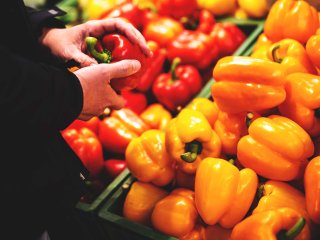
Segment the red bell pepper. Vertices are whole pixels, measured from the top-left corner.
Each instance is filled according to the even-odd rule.
[[[189,17],[185,17],[181,18],[181,21],[184,25],[186,29],[190,30],[194,30],[202,32],[208,34],[212,31],[214,26],[216,22],[216,20],[213,14],[209,11],[205,9],[200,9],[196,11],[195,11],[193,15]]]
[[[86,168],[88,169],[90,177],[96,178],[101,172],[103,168],[103,160],[104,162],[103,153],[103,149],[101,143],[97,137],[95,133],[88,128],[84,127],[78,130],[73,128],[67,128],[61,132],[63,137],[69,145],[77,155],[83,163]]]
[[[193,12],[197,10],[198,6],[197,4],[197,0],[159,0],[155,1],[159,14],[172,17],[178,20],[183,17],[191,15]]]
[[[179,58],[175,58],[172,63],[171,67],[170,72],[161,74],[158,77],[155,81],[152,89],[154,94],[158,101],[171,111],[177,111],[179,107],[184,107],[191,99],[194,96],[201,90],[202,84],[202,79],[198,70],[194,66],[190,65],[179,65],[181,61]]]
[[[174,58],[179,57],[181,60],[181,64],[189,64],[193,65],[200,70],[206,69],[208,67],[217,59],[218,55],[218,48],[212,36],[206,34],[199,31],[185,30],[173,39],[174,40],[169,43],[167,47],[167,55],[169,60],[173,61]]]
[[[127,77],[123,78],[111,79],[110,85],[118,92],[122,90],[130,90],[135,88],[139,84],[140,78],[144,73],[146,69],[145,60],[146,62],[146,56],[142,52],[138,45],[132,44],[124,35],[117,33],[110,33],[112,34],[107,34],[102,37],[101,42],[97,39],[93,37],[87,37],[86,40],[87,48],[89,52],[98,62],[105,63],[115,62],[126,59],[135,59],[140,61],[141,65],[140,70],[136,73]]]
[[[123,90],[121,93],[121,94],[125,101],[125,103],[124,107],[127,108],[131,109],[133,111],[137,114],[141,114],[146,108],[148,104],[148,102],[147,98],[145,94],[137,91],[129,90]]]
[[[96,134],[98,134],[99,123],[100,121],[99,117],[98,117],[95,116],[90,119],[91,120],[85,121],[77,119],[72,122],[67,128],[70,129],[75,128],[73,129],[79,130],[84,127],[88,128],[94,132]]]
[[[148,67],[145,72],[141,77],[138,85],[136,89],[143,92],[146,92],[151,88],[152,84],[158,75],[162,72],[164,63],[166,58],[166,50],[165,48],[161,48],[157,42],[149,40],[148,42],[147,40],[147,44],[152,52],[153,52],[153,56],[147,59],[146,62],[146,66],[149,66]]]
[[[239,48],[241,44],[245,41],[246,37],[245,33],[237,26],[235,24],[228,22],[224,22],[220,23],[216,23],[213,28],[212,32],[210,33],[214,38],[215,43],[218,45],[219,49],[219,56],[221,57],[231,55]]]
[[[107,177],[111,180],[115,179],[127,166],[126,162],[125,160],[117,159],[108,159],[104,161],[104,171],[107,175]]]
[[[142,133],[150,128],[137,114],[130,109],[126,108],[121,109],[112,111],[110,116],[104,118],[100,123],[99,128],[99,132],[98,136],[101,142],[104,149],[111,152],[116,153],[124,154],[127,146],[132,139],[141,135]]]

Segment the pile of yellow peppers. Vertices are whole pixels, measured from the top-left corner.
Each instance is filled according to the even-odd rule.
[[[263,33],[259,37],[250,56],[227,56],[219,60],[211,71],[215,82],[211,85],[211,99],[196,97],[175,116],[156,115],[157,124],[131,141],[126,149],[125,155],[129,170],[136,179],[133,183],[125,199],[123,210],[123,217],[148,226],[159,232],[184,240],[265,240],[286,239],[307,240],[320,239],[320,59],[320,31],[319,12],[305,0],[276,0],[267,15]],[[209,3],[218,1],[199,1],[205,8],[214,7]],[[255,4],[264,4],[265,1],[254,1]],[[238,1],[244,4],[251,1]]]

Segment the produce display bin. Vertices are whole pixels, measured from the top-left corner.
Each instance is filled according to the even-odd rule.
[[[159,240],[173,240],[177,238],[163,234],[150,227],[131,221],[123,217],[122,210],[126,195],[135,179],[128,171],[124,181],[117,181],[116,190],[109,196],[107,201],[104,202],[97,213],[97,220],[104,235],[103,239],[118,240],[130,239],[131,240],[150,240],[154,239]],[[233,18],[222,18],[216,20],[219,22],[231,22],[237,25],[247,36],[246,40],[241,45],[233,54],[235,56],[243,55],[253,45],[260,34],[263,30],[264,24],[264,20],[241,20]],[[210,89],[214,79],[210,79],[197,96],[209,98],[211,96]]]
[[[126,195],[128,192],[132,183],[136,180],[129,172],[126,180],[118,185],[116,190],[111,196],[103,205],[100,209],[98,213],[98,221],[105,235],[104,239],[117,240],[122,240],[126,239],[135,240],[149,240],[153,239],[160,240],[177,240],[177,238],[165,235],[147,226],[131,221],[127,219],[122,216],[122,209]]]
[[[118,186],[122,184],[129,176],[129,171],[127,168],[113,180],[91,203],[87,203],[79,201],[77,204],[76,209],[77,215],[79,219],[83,224],[82,225],[86,227],[90,233],[92,237],[92,240],[97,240],[102,239],[103,233],[100,228],[98,223],[97,223],[96,219],[97,212],[104,202],[106,202],[114,191],[116,190]]]

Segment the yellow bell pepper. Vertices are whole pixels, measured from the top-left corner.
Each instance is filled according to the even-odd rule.
[[[140,114],[140,118],[148,125],[153,129],[158,129],[164,131],[172,117],[171,113],[160,104],[158,103],[155,103],[151,104]]]
[[[299,42],[293,39],[287,38],[274,43],[270,47],[268,53],[268,57],[273,61],[281,64],[285,66],[287,70],[287,74],[295,73],[296,72],[316,74],[317,73],[316,69],[309,58],[306,51],[304,46]]]
[[[243,166],[253,169],[258,174],[263,177],[274,180],[290,181],[298,178],[305,167],[305,163],[309,157],[311,157],[314,152],[314,145],[309,135],[304,129],[291,119],[278,115],[271,115],[267,117],[260,117],[254,120],[250,125],[248,130],[249,134],[241,138],[238,143],[237,150],[237,155],[238,159]]]
[[[200,216],[206,224],[211,225],[218,223],[225,228],[231,228],[243,219],[248,211],[254,199],[258,185],[258,178],[255,172],[248,168],[240,170],[231,163],[223,159],[210,157],[203,159],[196,172],[195,185],[195,202]]]
[[[127,147],[125,154],[128,169],[129,169],[134,177],[143,182],[150,182],[158,186],[163,186],[169,184],[173,180],[174,176],[174,161],[167,153],[165,145],[165,134],[162,130],[152,129],[146,131],[140,136],[131,140]]]
[[[132,183],[129,191],[126,196],[123,207],[123,216],[128,219],[132,221],[140,223],[146,225],[151,225],[151,215],[154,207],[157,202],[167,196],[168,192],[161,188],[154,185],[150,183],[145,183],[136,181]]]
[[[155,229],[163,233],[179,238],[191,232],[195,227],[198,216],[197,210],[195,206],[194,199],[194,192],[190,190],[182,188],[175,188],[169,195],[157,202],[152,213],[151,220],[152,218],[152,224]]]
[[[206,118],[209,122],[212,128],[214,125],[214,124],[218,117],[218,113],[219,111],[217,106],[215,102],[207,98],[200,97],[196,97],[184,108],[187,108],[199,111],[204,114]]]
[[[197,0],[198,6],[200,9],[204,9],[208,10],[215,16],[219,16],[231,14],[234,12],[237,7],[237,0]]]
[[[284,86],[286,74],[286,69],[283,65],[266,60],[243,56],[227,56],[218,61],[213,70],[213,78],[217,81],[212,84],[211,93],[213,98],[220,110],[230,113],[253,112],[270,109],[276,107],[285,100],[285,91]]]
[[[303,230],[305,225],[305,221],[298,212],[293,209],[289,208],[277,208],[279,209],[270,210],[256,214],[250,216],[245,219],[234,227],[231,234],[230,240],[244,240],[242,239],[251,240],[285,240],[289,239],[302,240],[310,240],[310,235]]]
[[[254,0],[238,0],[238,3],[239,7],[245,11],[249,17],[254,18],[261,18],[266,16],[269,10],[268,2],[270,1],[266,0],[258,0],[260,1]]]
[[[297,123],[306,131],[312,136],[318,136],[320,133],[320,120],[319,116],[320,102],[320,76],[306,73],[293,73],[288,76],[285,86],[287,96],[285,101],[279,105],[279,110],[282,115],[291,119]]]
[[[296,40],[303,44],[305,44],[309,38],[311,36],[316,33],[316,32],[319,27],[319,18],[317,10],[311,5],[307,1],[299,0],[277,0],[272,6],[266,19],[264,27],[264,31],[266,35],[270,40],[275,42],[287,38],[295,39]]]
[[[211,127],[208,121],[202,113],[198,111],[186,108],[183,108],[177,116],[170,121],[165,133],[165,145],[168,153],[175,161],[177,163],[177,167],[190,174],[195,174],[197,167],[204,157],[216,157],[220,156],[221,150],[221,140]]]

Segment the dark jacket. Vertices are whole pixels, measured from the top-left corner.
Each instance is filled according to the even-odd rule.
[[[37,12],[30,9],[26,10],[22,0],[5,0],[1,2],[0,27],[1,34],[0,41],[0,67],[1,71],[0,84],[0,117],[1,155],[2,209],[0,215],[5,222],[1,231],[6,237],[0,239],[34,239],[46,229],[52,231],[52,240],[61,231],[73,229],[65,226],[71,218],[69,214],[84,192],[84,183],[80,177],[80,173],[87,177],[87,172],[79,159],[62,138],[60,131],[67,127],[79,115],[82,108],[82,90],[79,81],[74,74],[70,73],[63,63],[51,56],[47,50],[39,46],[38,40],[43,26],[64,27],[61,23],[53,18],[62,13],[57,10]],[[68,233],[65,234],[67,240]]]

